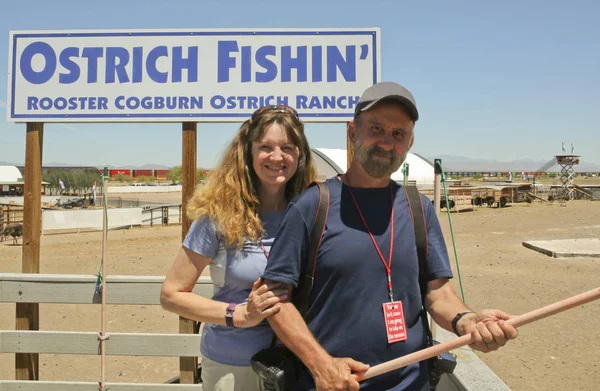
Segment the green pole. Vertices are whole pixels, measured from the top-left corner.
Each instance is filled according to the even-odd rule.
[[[409,168],[409,164],[408,163],[404,163],[404,165],[402,169],[403,177],[403,183],[405,187],[408,183]]]

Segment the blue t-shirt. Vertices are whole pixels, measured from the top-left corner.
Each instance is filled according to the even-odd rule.
[[[209,265],[211,278],[214,285],[214,291],[213,300],[229,303],[245,303],[252,289],[252,285],[262,274],[267,263],[267,259],[261,246],[257,243],[245,243],[241,250],[225,247],[221,235],[216,231],[215,226],[208,218],[202,218],[193,222],[183,244],[187,248],[196,253],[212,259]],[[213,361],[231,366],[250,366],[250,357],[260,350],[269,346],[273,339],[273,333],[267,321],[253,328],[234,328],[222,325],[204,324],[200,348],[203,355]],[[284,212],[260,214],[266,233],[262,240],[266,250],[270,251],[273,240],[283,218]]]
[[[348,188],[336,177],[326,182],[330,190],[330,208],[323,239],[318,252],[313,289],[306,317],[307,325],[319,343],[334,357],[350,357],[373,366],[405,355],[426,347],[426,336],[421,317],[421,297],[418,278],[418,262],[413,225],[404,188],[396,183],[391,184],[394,197],[394,235],[393,258],[391,270],[393,286],[394,301],[402,301],[408,337],[406,341],[388,344],[383,315],[382,303],[390,302],[386,271],[352,199]],[[319,189],[313,186],[290,203],[271,251],[269,262],[263,277],[296,286],[307,262],[309,236],[313,226],[319,198]],[[390,246],[390,230],[391,200],[390,188],[351,188],[364,217],[384,257],[388,261]],[[452,276],[448,256],[440,225],[430,201],[422,195],[428,239],[429,280]],[[419,390],[426,385],[428,377],[426,363],[422,362],[361,382],[361,390]],[[306,368],[296,391],[314,388],[314,381]]]

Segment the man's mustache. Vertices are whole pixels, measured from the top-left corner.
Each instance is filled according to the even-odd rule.
[[[377,146],[371,146],[368,150],[369,155],[374,155],[382,157],[386,157],[392,159],[398,158],[397,157],[397,155],[394,150],[391,150],[387,151]]]

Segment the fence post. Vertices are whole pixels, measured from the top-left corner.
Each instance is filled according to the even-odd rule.
[[[43,133],[43,123],[26,123],[26,147],[25,170],[23,225],[22,252],[22,273],[39,273],[40,269],[41,196]],[[39,355],[35,353],[17,353],[15,357],[15,380],[39,380]],[[39,303],[16,303],[16,330],[39,330]]]
[[[196,184],[197,158],[197,124],[194,122],[184,122],[182,125],[182,202],[184,209],[188,201],[194,192]],[[198,361],[197,357],[180,357],[180,384],[197,384],[197,365]],[[180,334],[191,334],[195,333],[195,321],[180,317],[179,320],[179,330]],[[182,224],[182,240],[184,239],[192,222],[188,217],[184,216]]]

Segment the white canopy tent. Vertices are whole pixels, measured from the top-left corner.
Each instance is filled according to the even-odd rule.
[[[22,176],[18,168],[14,166],[0,166],[0,182],[17,182],[22,180]]]

